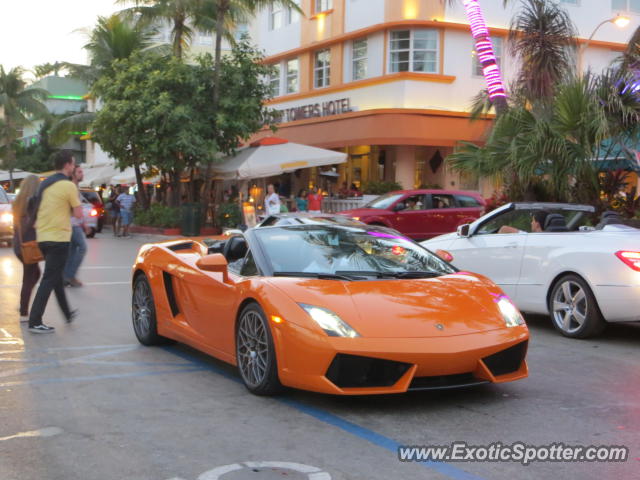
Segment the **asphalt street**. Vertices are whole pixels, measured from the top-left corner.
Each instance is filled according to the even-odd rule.
[[[151,237],[113,238],[108,231],[88,241],[89,251],[79,275],[85,286],[67,290],[71,305],[81,312],[76,322],[66,325],[52,295],[44,321],[58,329],[53,335],[32,335],[19,321],[17,308],[22,267],[9,248],[0,246],[0,480],[180,480],[312,479],[316,480],[463,479],[640,479],[640,324],[613,325],[598,339],[581,341],[566,339],[557,334],[546,317],[526,317],[531,331],[528,380],[464,390],[414,393],[399,396],[337,397],[294,391],[272,399],[249,395],[232,367],[182,345],[148,348],[138,344],[130,324],[130,269],[138,247]],[[513,462],[410,463],[398,461],[398,445],[446,445],[459,440],[474,445],[525,443],[538,446],[561,442],[568,445],[623,445],[630,449],[630,459],[623,463],[536,463],[526,466]]]

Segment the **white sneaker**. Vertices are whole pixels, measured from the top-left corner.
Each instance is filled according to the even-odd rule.
[[[29,316],[20,316],[20,323],[27,323],[29,320]]]
[[[44,324],[40,324],[32,327],[29,327],[29,331],[32,333],[36,333],[40,334],[41,333],[54,333],[56,328],[48,326]]]

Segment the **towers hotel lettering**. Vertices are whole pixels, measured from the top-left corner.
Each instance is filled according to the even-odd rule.
[[[306,105],[290,108],[278,110],[280,117],[280,122],[289,122],[311,118],[328,116],[351,112],[352,110],[349,98],[344,98],[325,102]]]

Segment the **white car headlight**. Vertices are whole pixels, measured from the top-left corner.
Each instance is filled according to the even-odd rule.
[[[8,224],[12,224],[13,222],[13,214],[11,213],[6,212],[1,214],[0,217],[0,222]]]
[[[321,307],[300,303],[299,304],[320,327],[330,336],[355,338],[360,336],[354,329],[345,322],[335,313],[327,309]]]
[[[498,306],[502,315],[504,320],[507,327],[513,327],[525,324],[525,320],[520,312],[507,297],[501,297],[498,301]]]

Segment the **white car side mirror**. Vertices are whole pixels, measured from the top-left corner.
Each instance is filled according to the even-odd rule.
[[[464,224],[457,227],[457,234],[458,236],[468,238],[470,235],[470,224]]]

